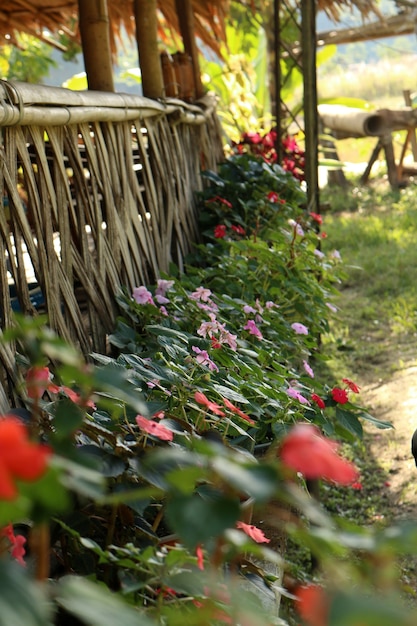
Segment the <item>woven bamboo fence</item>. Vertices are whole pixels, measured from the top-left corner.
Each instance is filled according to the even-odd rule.
[[[214,99],[207,96],[194,105],[175,100],[156,101],[130,95],[96,92],[74,92],[63,89],[0,81],[0,196],[2,203],[0,214],[0,271],[1,289],[0,314],[2,331],[11,324],[13,309],[28,315],[46,312],[51,327],[63,338],[77,345],[86,356],[92,351],[106,351],[106,336],[113,329],[117,311],[115,295],[122,285],[130,289],[141,284],[152,284],[161,273],[168,271],[172,261],[182,268],[185,256],[198,238],[195,194],[201,187],[200,170],[216,167],[222,156],[221,129],[216,115]],[[1,381],[0,402],[12,394],[17,375],[13,345],[0,345]]]

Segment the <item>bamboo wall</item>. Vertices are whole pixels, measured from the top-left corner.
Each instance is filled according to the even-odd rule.
[[[28,315],[46,312],[51,326],[62,337],[78,345],[86,356],[92,351],[105,351],[107,334],[113,329],[116,312],[114,295],[121,286],[133,287],[152,283],[174,261],[180,268],[192,242],[197,240],[195,193],[201,187],[200,170],[215,167],[222,157],[220,126],[216,117],[214,100],[206,97],[193,106],[174,100],[160,102],[130,95],[95,92],[73,92],[68,90],[0,81],[0,197],[3,207],[0,213],[0,278],[1,284],[0,317],[2,330],[10,325],[12,310],[19,310]],[[0,361],[3,373],[2,387],[8,396],[16,381],[14,347],[0,345]]]

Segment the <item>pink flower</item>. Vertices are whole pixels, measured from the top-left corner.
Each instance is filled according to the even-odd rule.
[[[324,409],[326,405],[325,404],[324,400],[318,395],[314,393],[312,395],[311,393],[311,398],[317,405],[320,409]]]
[[[143,285],[138,287],[134,288],[132,296],[135,301],[139,304],[150,304],[154,305],[153,297],[150,291]]]
[[[332,304],[333,303],[327,302],[326,305],[333,313],[336,313],[337,311],[337,307]]]
[[[159,294],[155,294],[155,299],[158,303],[158,304],[162,305],[166,304],[170,302],[168,298],[167,298],[163,295]]]
[[[219,370],[216,364],[211,360],[207,351],[206,350],[202,350],[196,346],[192,346],[192,350],[197,354],[196,359],[196,360],[198,364],[207,366],[212,371],[216,371],[218,372]]]
[[[271,309],[275,307],[279,307],[279,305],[278,305],[272,301],[267,301],[265,304],[266,309]]]
[[[167,428],[163,425],[140,415],[137,415],[135,419],[139,428],[149,434],[158,438],[162,440],[169,441],[173,441],[173,432]]]
[[[175,282],[176,281],[172,280],[158,279],[157,283],[157,287],[155,291],[155,295],[165,296],[166,292],[170,290],[173,286]]]
[[[348,396],[346,390],[336,387],[331,390],[331,394],[334,401],[340,404],[345,404],[349,401]]]
[[[296,334],[300,334],[307,335],[309,334],[308,328],[304,325],[301,323],[296,322],[292,324],[291,325],[292,330],[293,329]]]
[[[4,528],[0,532],[0,537],[3,536],[7,538],[10,542],[11,554],[12,557],[19,562],[20,565],[27,566],[23,558],[26,553],[24,546],[26,542],[26,538],[22,535],[15,535],[14,530],[12,524],[10,524]]]
[[[289,387],[286,391],[287,395],[292,398],[297,400],[302,404],[310,404],[308,400],[295,388],[293,387]]]
[[[257,543],[269,543],[270,539],[266,538],[262,530],[253,525],[247,524],[241,521],[236,522],[236,527],[244,532]]]
[[[243,311],[246,315],[255,314],[257,313],[256,309],[249,305],[244,305],[243,310]]]
[[[261,332],[257,326],[254,320],[248,320],[246,324],[243,328],[249,332],[249,334],[256,336],[259,340],[263,339],[263,336]]]
[[[358,394],[360,393],[360,387],[358,387],[358,385],[351,380],[347,378],[343,378],[342,381],[343,382],[347,385],[350,390],[355,393]]]
[[[211,290],[200,286],[192,293],[191,293],[189,297],[194,300],[200,300],[204,302],[208,302],[212,294]]]
[[[225,238],[226,234],[226,226],[221,224],[218,225],[214,227],[214,237],[217,238],[221,239]]]
[[[308,375],[312,378],[314,378],[315,377],[314,372],[311,367],[306,360],[303,360],[303,365],[304,369]]]
[[[307,479],[315,479],[319,478],[345,485],[351,485],[358,477],[358,473],[355,467],[337,454],[338,444],[333,441],[322,436],[318,428],[314,425],[306,423],[301,423],[294,426],[282,442],[279,454],[283,464],[297,472],[301,472]]]
[[[29,398],[37,400],[41,399],[47,389],[50,385],[52,376],[48,367],[32,366],[34,367],[29,368],[26,374],[26,385]]]
[[[255,424],[255,421],[237,407],[226,398],[224,398],[223,401],[225,406],[232,411],[251,424]]]
[[[216,403],[212,402],[201,392],[195,392],[194,397],[197,403],[198,403],[205,406],[216,415],[220,416],[224,416],[226,414],[221,410],[221,406]]]

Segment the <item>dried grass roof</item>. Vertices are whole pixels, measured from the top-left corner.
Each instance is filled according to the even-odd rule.
[[[78,0],[1,0],[0,7],[0,38],[7,36],[12,42],[16,32],[23,32],[47,40],[46,30],[55,38],[60,31],[73,40],[78,40],[79,36],[78,27]],[[225,40],[224,22],[230,0],[192,0],[197,36],[207,45],[216,50],[220,42]],[[133,0],[108,0],[108,6],[111,29],[112,46],[114,50],[116,41],[120,31],[123,27],[129,35],[134,35],[135,30],[133,4]],[[158,6],[160,13],[161,34],[164,26],[179,32],[179,27],[175,7],[175,0],[158,0]]]
[[[24,32],[48,40],[45,30],[50,32],[55,42],[57,33],[62,32],[71,39],[78,40],[78,0],[0,0],[0,38],[7,36],[13,41],[16,32]],[[192,0],[195,18],[196,34],[206,45],[217,51],[220,43],[225,40],[224,23],[230,0]],[[111,33],[113,50],[115,50],[118,34],[123,27],[129,35],[134,35],[133,0],[108,0],[109,14],[112,28]],[[358,9],[364,17],[371,13],[378,13],[375,0],[316,0],[318,10],[324,10],[328,16],[337,21],[343,9]],[[175,7],[175,0],[157,0],[162,24],[178,33],[178,22]],[[245,0],[251,6],[256,4],[255,0]]]

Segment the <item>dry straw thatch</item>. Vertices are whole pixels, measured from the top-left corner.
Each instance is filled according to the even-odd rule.
[[[61,30],[71,39],[79,40],[78,25],[78,0],[2,0],[0,8],[0,37],[7,35],[13,39],[15,32],[25,32],[45,39],[44,30],[50,31],[52,37]],[[220,42],[225,41],[225,30],[224,25],[228,10],[230,0],[192,0],[195,22],[196,34],[202,42],[217,51]],[[108,0],[108,8],[111,27],[112,45],[115,50],[117,37],[122,27],[133,37],[135,30],[133,15],[133,0]],[[373,0],[316,0],[317,9],[324,11],[337,22],[343,9],[358,9],[364,17],[372,13],[378,13],[377,3]],[[175,0],[157,0],[162,23],[179,33],[178,19],[175,6]],[[258,4],[256,0],[245,0],[249,8]],[[288,5],[299,4],[299,0],[287,0]],[[260,0],[260,4],[269,4],[270,0]]]

